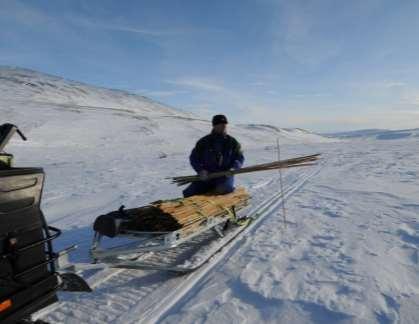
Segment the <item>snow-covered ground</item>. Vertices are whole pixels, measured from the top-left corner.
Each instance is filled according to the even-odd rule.
[[[182,323],[419,323],[419,174],[418,137],[384,141],[370,140],[336,141],[296,129],[286,130],[264,125],[231,125],[231,132],[242,142],[248,164],[271,161],[278,156],[273,147],[279,136],[282,158],[322,152],[322,162],[316,167],[284,171],[285,189],[290,191],[287,201],[287,228],[283,227],[283,215],[279,204],[254,225],[209,265],[189,275],[181,276],[153,271],[111,270],[83,273],[95,288],[92,294],[60,294],[60,303],[38,315],[54,323],[145,323],[149,322]],[[19,69],[18,81],[9,81],[16,69],[3,69],[0,85],[0,107],[1,121],[17,123],[29,138],[28,143],[15,139],[7,149],[14,154],[18,165],[43,166],[47,173],[43,202],[43,209],[51,225],[63,228],[64,234],[56,243],[57,248],[76,243],[80,247],[72,256],[73,262],[89,262],[88,250],[92,235],[91,225],[96,216],[124,205],[134,207],[159,199],[180,196],[182,189],[168,183],[167,176],[191,173],[187,157],[194,142],[209,129],[209,123],[190,114],[174,110],[139,96],[127,98],[119,92],[96,88],[67,81]],[[249,188],[255,207],[279,191],[278,171],[237,176],[237,184]],[[74,84],[87,93],[82,102],[71,94]],[[24,89],[36,87],[22,83],[22,79],[38,86],[37,98]],[[46,80],[54,85],[66,86],[64,91],[51,90]],[[19,97],[13,97],[13,86]],[[106,104],[97,97],[106,97]]]
[[[180,322],[187,323],[419,323],[419,190],[418,177],[419,173],[418,140],[401,140],[383,143],[373,141],[320,145],[312,149],[324,152],[325,163],[318,175],[287,201],[287,216],[290,223],[283,231],[281,209],[264,220],[232,255],[221,263],[164,316],[164,323]]]

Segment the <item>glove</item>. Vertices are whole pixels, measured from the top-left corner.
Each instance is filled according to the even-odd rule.
[[[199,173],[200,180],[203,181],[207,181],[208,179],[208,174],[209,174],[207,170],[201,170]]]
[[[241,168],[242,167],[242,163],[240,161],[236,160],[237,161],[234,161],[233,165],[232,170],[236,170]]]

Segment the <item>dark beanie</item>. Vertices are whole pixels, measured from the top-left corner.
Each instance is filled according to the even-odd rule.
[[[228,124],[228,123],[227,119],[225,115],[221,115],[221,114],[219,115],[215,115],[212,120],[212,125],[214,126],[218,124]]]

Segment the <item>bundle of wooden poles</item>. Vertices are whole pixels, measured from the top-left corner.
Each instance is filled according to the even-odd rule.
[[[238,169],[212,173],[209,174],[207,180],[211,179],[238,174],[254,172],[270,170],[286,168],[297,167],[301,167],[314,165],[317,163],[313,163],[319,159],[320,154],[313,155],[305,156],[285,160],[255,165]],[[173,181],[171,182],[181,186],[193,182],[202,180],[199,175],[192,175],[190,176],[181,176],[169,178]]]
[[[192,229],[200,225],[205,218],[223,216],[231,213],[235,210],[239,210],[248,204],[250,197],[244,188],[237,188],[234,192],[223,195],[213,195],[209,194],[192,196],[187,198],[154,202],[147,206],[124,211],[129,215],[130,222],[125,222],[123,226],[125,230],[130,230],[156,232],[163,232],[174,231],[183,228],[187,228]]]

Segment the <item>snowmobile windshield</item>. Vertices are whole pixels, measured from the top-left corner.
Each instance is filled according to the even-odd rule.
[[[24,141],[26,138],[23,134],[16,126],[12,124],[7,123],[5,124],[0,125],[0,152],[3,152],[4,149],[16,131]]]

